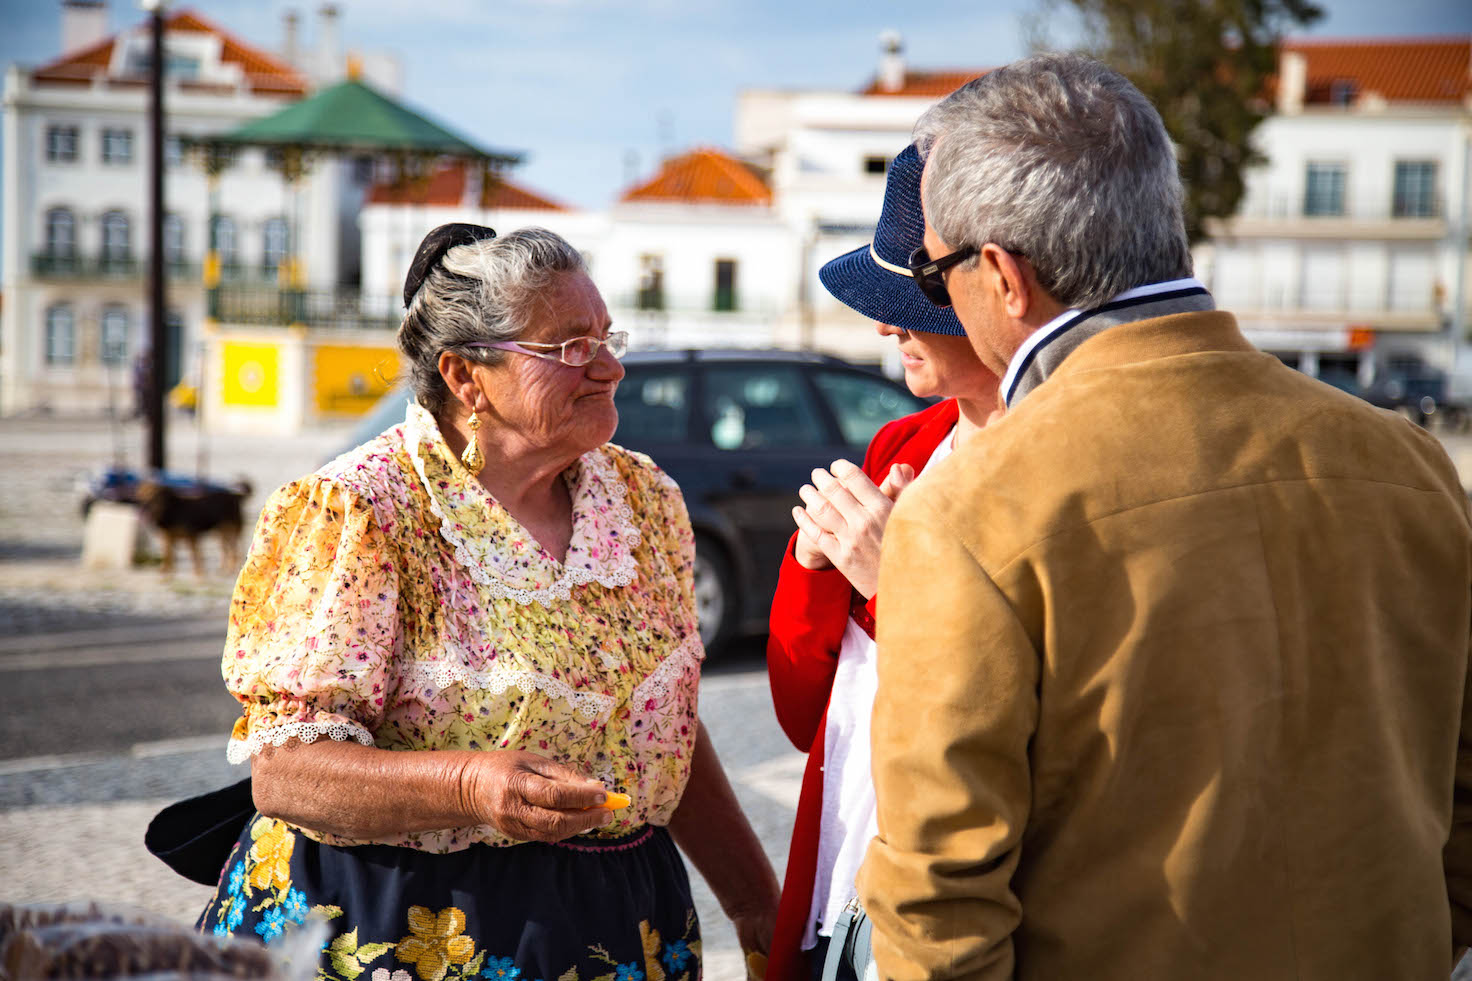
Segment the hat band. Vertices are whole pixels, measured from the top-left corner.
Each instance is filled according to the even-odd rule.
[[[913,273],[909,268],[893,264],[885,260],[879,256],[874,247],[872,241],[869,246],[869,252],[874,261],[882,268],[894,273],[908,277],[913,278]]]

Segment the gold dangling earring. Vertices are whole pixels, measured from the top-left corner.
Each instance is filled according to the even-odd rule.
[[[469,415],[468,424],[470,431],[470,438],[461,456],[461,462],[472,476],[476,476],[483,468],[486,462],[478,442],[476,435],[481,423],[477,414],[473,412]]]

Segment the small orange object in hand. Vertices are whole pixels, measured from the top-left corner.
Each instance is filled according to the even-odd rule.
[[[632,801],[630,795],[616,792],[608,792],[604,801],[600,806],[601,808],[612,811],[629,807]]]

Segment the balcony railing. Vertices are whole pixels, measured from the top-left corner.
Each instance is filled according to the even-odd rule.
[[[32,255],[31,266],[32,275],[38,279],[92,280],[101,279],[119,280],[138,279],[148,272],[147,261],[131,256],[87,256],[72,254],[37,253]],[[166,278],[176,281],[186,281],[200,278],[200,267],[197,263],[171,262],[165,265]]]
[[[272,286],[223,283],[209,294],[209,314],[221,323],[242,325],[275,326],[303,325],[309,327],[378,330],[397,329],[401,318],[393,297],[364,297],[357,289],[307,290],[280,289]]]

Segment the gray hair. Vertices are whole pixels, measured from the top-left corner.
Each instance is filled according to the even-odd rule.
[[[583,257],[569,242],[545,228],[527,227],[496,238],[452,247],[424,279],[398,329],[397,344],[407,361],[406,370],[418,403],[438,419],[453,399],[438,369],[439,354],[449,351],[482,364],[499,364],[506,356],[503,352],[463,346],[472,342],[498,342],[518,339],[531,324],[532,300],[559,274],[587,272]]]
[[[1053,54],[1022,59],[971,81],[925,113],[915,125],[914,142],[929,164],[924,205],[933,230],[953,248],[993,243],[1029,259],[1044,290],[1057,301],[1076,308],[1095,308],[1133,286],[1191,276],[1192,264],[1183,218],[1183,192],[1173,146],[1156,109],[1128,79],[1096,61],[1081,56]]]

